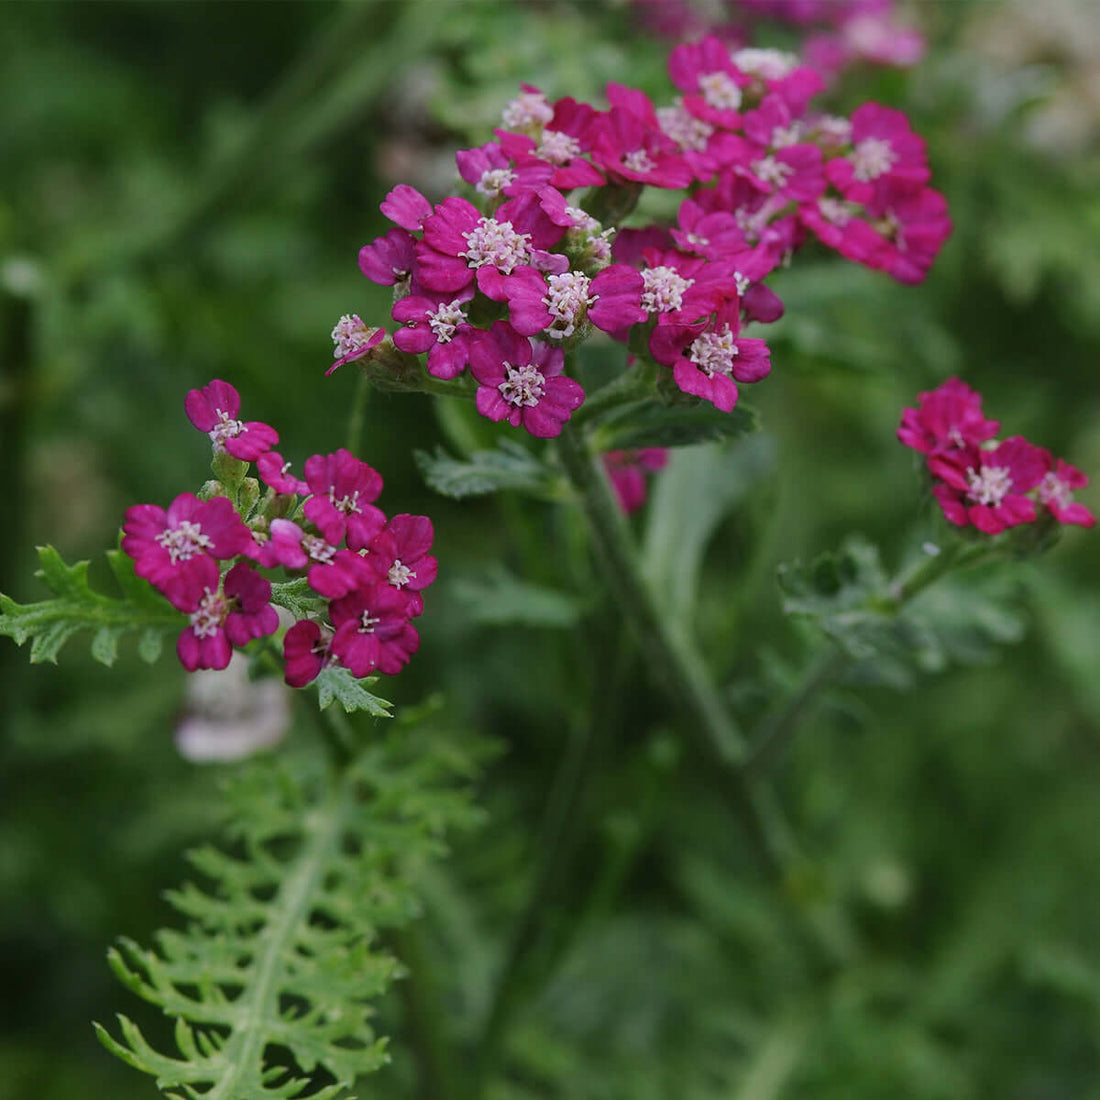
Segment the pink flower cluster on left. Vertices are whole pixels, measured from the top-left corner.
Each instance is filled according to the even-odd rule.
[[[341,664],[359,678],[373,672],[396,673],[419,647],[419,635],[411,621],[423,611],[422,591],[436,579],[437,560],[429,554],[434,532],[429,518],[405,514],[388,517],[374,503],[382,491],[382,478],[373,468],[344,449],[307,459],[301,479],[274,449],[278,433],[267,424],[239,420],[240,396],[232,385],[218,379],[187,394],[185,409],[193,425],[210,436],[216,459],[226,455],[244,464],[254,462],[266,494],[238,492],[248,466],[238,466],[228,490],[240,501],[254,500],[239,511],[230,495],[179,494],[167,509],[151,504],[135,505],[127,510],[121,549],[135,561],[135,574],[147,580],[189,619],[177,642],[178,658],[188,670],[225,668],[234,649],[280,629],[270,581],[258,569],[281,569],[305,577],[308,586],[325,604],[323,612],[296,621],[283,638],[286,683],[298,688],[310,683],[327,663]]]

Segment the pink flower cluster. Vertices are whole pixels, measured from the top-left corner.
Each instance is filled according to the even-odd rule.
[[[982,415],[980,395],[953,377],[934,390],[920,393],[918,408],[905,408],[897,435],[901,442],[926,456],[927,467],[934,480],[933,492],[951,524],[973,527],[994,536],[1013,526],[1034,522],[1047,514],[1057,523],[1092,527],[1096,519],[1085,506],[1073,500],[1073,490],[1087,485],[1087,478],[1081,471],[1017,435],[998,442],[992,441],[1000,425]]]
[[[563,375],[564,351],[596,328],[649,354],[684,391],[729,411],[738,399],[738,385],[762,380],[771,367],[765,341],[741,335],[744,321],[776,321],[784,307],[763,281],[813,234],[840,254],[909,282],[921,281],[951,228],[943,196],[926,186],[929,176],[924,145],[901,112],[867,103],[848,119],[816,113],[808,105],[823,85],[819,75],[792,56],[771,50],[730,50],[714,36],[672,50],[668,69],[680,95],[660,108],[638,89],[610,83],[604,111],[567,96],[552,102],[531,85],[507,105],[495,141],[457,153],[457,166],[471,197],[450,197],[435,206],[411,186],[398,185],[380,206],[395,227],[360,250],[359,265],[366,278],[395,290],[393,346],[409,355],[426,355],[426,370],[439,379],[454,379],[468,370],[476,382],[478,411],[544,438],[556,435],[585,397],[579,383]],[[675,228],[614,229],[645,187],[691,191],[679,207]],[[336,364],[370,354],[383,337],[350,314],[334,330]]]
[[[246,484],[243,467],[227,495],[180,494],[166,510],[150,503],[128,508],[121,549],[134,559],[136,574],[152,583],[189,621],[176,643],[179,659],[188,670],[226,668],[233,648],[278,631],[280,618],[271,602],[273,586],[258,568],[301,574],[326,610],[294,622],[283,639],[286,683],[299,688],[311,682],[328,662],[341,664],[359,678],[375,671],[397,673],[419,646],[419,636],[411,621],[423,611],[422,591],[434,581],[438,562],[429,552],[434,535],[427,516],[399,515],[388,518],[374,503],[383,489],[380,474],[346,450],[307,458],[301,480],[272,448],[279,440],[276,432],[262,422],[239,422],[240,397],[230,384],[217,380],[188,394],[184,407],[192,424],[212,437],[215,453],[225,452],[245,463],[253,461],[268,492],[260,500],[258,483],[242,513],[233,501],[249,499],[236,488]]]

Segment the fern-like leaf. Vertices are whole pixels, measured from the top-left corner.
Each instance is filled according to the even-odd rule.
[[[101,594],[91,589],[87,576],[89,562],[83,560],[69,567],[53,547],[38,547],[40,568],[35,573],[55,594],[56,598],[29,604],[20,604],[8,596],[0,595],[0,634],[12,637],[18,645],[31,641],[30,658],[32,663],[47,661],[55,663],[60,649],[75,634],[84,630],[94,630],[91,646],[92,657],[109,666],[116,660],[119,639],[129,633],[138,633],[138,653],[147,662],[155,661],[161,650],[163,633],[179,630],[186,622],[185,616],[178,612],[146,582],[135,576],[131,559],[118,550],[107,552],[108,560],[122,593],[121,598]]]
[[[377,945],[379,929],[405,924],[418,914],[418,901],[409,881],[419,863],[443,853],[443,832],[475,823],[480,817],[454,778],[466,779],[474,765],[451,743],[405,727],[369,747],[339,776],[326,771],[304,781],[276,761],[253,762],[230,792],[236,809],[232,853],[206,847],[190,854],[191,862],[215,887],[185,886],[168,899],[190,921],[184,931],[161,931],[153,951],[125,939],[109,952],[109,963],[123,984],[176,1020],[177,1057],[155,1051],[132,1020],[119,1016],[120,1039],[96,1025],[103,1046],[132,1066],[153,1076],[167,1095],[188,1100],[269,1100],[273,1097],[336,1097],[359,1076],[376,1070],[387,1062],[386,1043],[370,1026],[371,1004],[398,974],[399,963]]]

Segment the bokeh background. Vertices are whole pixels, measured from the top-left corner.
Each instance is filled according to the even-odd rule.
[[[898,683],[841,684],[814,706],[780,775],[780,791],[810,856],[804,875],[777,888],[748,861],[734,814],[679,740],[639,668],[627,660],[602,719],[616,726],[612,751],[593,763],[573,875],[556,886],[535,964],[509,1030],[496,1097],[535,1097],[1089,1100],[1100,1096],[1100,558],[1095,534],[1073,530],[1046,556],[994,572],[985,623],[946,666]],[[453,150],[485,141],[520,81],[593,102],[610,79],[670,98],[663,62],[672,43],[643,28],[629,3],[426,0],[344,3],[58,3],[0,5],[0,436],[5,494],[0,589],[20,600],[39,599],[32,547],[49,542],[110,587],[103,556],[131,502],[165,502],[204,480],[208,446],[182,415],[185,391],[220,376],[242,391],[246,416],[275,424],[293,461],[343,445],[357,378],[349,366],[326,380],[332,324],[345,311],[385,324],[389,294],[358,274],[356,249],[385,229],[377,203],[399,181],[439,198],[454,186]],[[946,193],[957,228],[925,284],[914,289],[816,252],[774,281],[788,314],[771,335],[774,374],[750,395],[765,423],[739,507],[722,525],[706,562],[700,629],[750,721],[808,658],[813,642],[780,617],[774,566],[833,548],[853,530],[879,543],[888,564],[936,529],[911,456],[893,438],[901,406],[954,372],[983,392],[988,415],[1100,477],[1100,10],[1091,0],[923,0],[905,10],[929,41],[926,59],[910,70],[853,67],[832,92],[838,110],[872,98],[906,110],[928,142],[934,185]],[[125,1010],[157,1035],[158,1023],[110,977],[103,952],[117,934],[144,941],[174,917],[160,894],[188,874],[181,851],[217,833],[221,766],[184,760],[174,742],[186,677],[169,657],[150,670],[128,650],[110,671],[94,664],[78,637],[55,666],[28,666],[25,652],[0,639],[3,811],[0,827],[0,1098],[150,1097],[155,1087],[98,1047],[89,1024]],[[403,704],[440,690],[455,721],[502,744],[482,784],[491,823],[426,884],[428,958],[457,1048],[474,1040],[493,972],[531,873],[550,773],[601,682],[577,657],[576,628],[489,623],[479,596],[502,568],[560,592],[586,573],[546,552],[571,534],[552,507],[511,500],[443,501],[424,487],[411,451],[490,437],[417,397],[371,394],[362,454],[385,475],[384,508],[433,515],[442,577],[427,601],[421,654],[381,692]],[[395,1032],[394,1066],[359,1089],[362,1097],[416,1096],[418,1071],[398,997],[382,1006],[382,1026]],[[805,948],[798,921],[819,911],[839,916],[851,951],[846,967],[821,974]],[[787,43],[790,31],[764,28],[765,42]],[[589,618],[585,637],[610,644]],[[589,870],[604,869],[593,901]]]

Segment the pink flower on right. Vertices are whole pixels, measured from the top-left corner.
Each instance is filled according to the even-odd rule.
[[[973,526],[987,535],[998,535],[1010,528],[1050,517],[1057,523],[1092,527],[1096,520],[1089,508],[1073,500],[1073,491],[1086,486],[1088,479],[1081,471],[1018,435],[999,442],[992,439],[1000,425],[983,417],[980,395],[956,378],[950,378],[935,390],[920,393],[918,408],[905,408],[897,433],[901,443],[925,455],[926,466],[933,479],[933,492],[948,521],[959,527]]]

